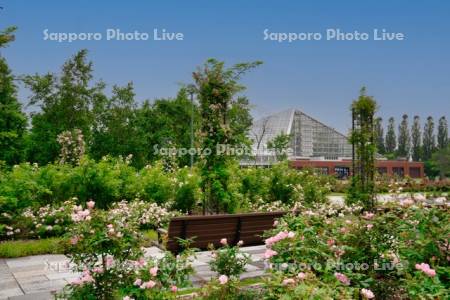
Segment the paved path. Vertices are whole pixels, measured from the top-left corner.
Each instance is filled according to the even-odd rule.
[[[68,258],[63,255],[38,255],[19,258],[7,259],[0,259],[0,300],[6,299],[21,300],[29,299],[36,300],[42,300],[53,299],[52,293],[60,290],[67,284],[80,275],[70,271]],[[217,276],[210,269],[208,263],[211,259],[210,252],[207,251],[203,252],[198,252],[193,264],[196,272],[191,279],[195,287],[205,282],[209,281],[212,276]],[[243,247],[242,251],[251,255],[251,262],[247,266],[247,272],[242,275],[241,278],[250,278],[260,276],[264,274],[264,269],[263,254],[265,250],[265,246],[256,246],[252,247]],[[155,247],[145,248],[145,257],[161,257],[163,254],[161,250]]]

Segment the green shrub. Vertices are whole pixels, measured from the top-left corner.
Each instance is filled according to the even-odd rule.
[[[140,185],[141,189],[140,196],[144,200],[155,202],[158,204],[167,203],[165,202],[173,201],[174,197],[174,186],[172,178],[173,173],[166,173],[163,165],[160,161],[152,165],[147,166],[139,172],[140,179]]]
[[[201,180],[196,170],[191,170],[186,167],[178,170],[178,171],[175,175],[176,180],[175,185],[175,196],[173,208],[177,210],[181,211],[185,213],[191,213],[195,207],[197,203],[201,200],[200,181]]]

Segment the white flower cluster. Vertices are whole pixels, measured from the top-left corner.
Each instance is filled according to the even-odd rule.
[[[72,130],[74,131],[65,131],[61,133],[57,136],[57,142],[61,145],[60,156],[60,163],[63,164],[67,163],[75,165],[79,164],[81,158],[85,153],[85,144],[83,135],[81,130],[77,129]]]
[[[131,222],[139,225],[143,227],[153,228],[155,229],[166,226],[170,219],[177,214],[174,212],[170,212],[167,208],[159,206],[155,203],[151,203],[136,199],[136,200],[130,202],[124,201],[119,202],[115,204],[109,212],[111,217],[120,219],[124,223]]]

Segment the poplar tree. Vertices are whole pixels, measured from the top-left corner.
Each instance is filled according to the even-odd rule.
[[[388,124],[386,136],[386,152],[390,154],[394,153],[394,152],[396,148],[396,142],[395,125],[395,121],[393,117],[392,117],[388,119]]]
[[[438,143],[438,147],[439,149],[443,149],[447,147],[448,143],[448,124],[446,119],[445,116],[443,116],[439,119],[438,126],[438,138],[437,136]]]
[[[412,153],[412,159],[415,161],[420,161],[421,159],[421,142],[422,144],[421,138],[420,117],[416,115],[414,118],[413,124],[411,129],[412,147],[411,151]]]
[[[433,117],[429,116],[425,125],[424,124],[423,141],[423,158],[424,160],[428,160],[431,158],[432,154],[435,149],[435,143],[434,126],[434,122]]]
[[[398,128],[399,133],[398,136],[398,146],[397,155],[401,157],[409,157],[410,149],[410,140],[411,140],[408,123],[408,115],[405,114],[402,116],[402,120]]]
[[[382,120],[383,121],[381,117],[377,117],[375,121],[375,139],[378,153],[383,154],[386,152],[384,137],[384,132],[382,124]]]

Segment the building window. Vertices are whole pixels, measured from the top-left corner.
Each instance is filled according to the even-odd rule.
[[[380,175],[384,175],[387,174],[387,167],[379,167],[378,166],[377,171]]]
[[[327,167],[317,167],[315,169],[314,167],[314,171],[318,174],[323,175],[328,175],[329,173],[329,168]]]
[[[416,167],[410,167],[409,172],[410,177],[413,178],[420,178],[421,171],[420,168]]]
[[[334,169],[335,173],[337,177],[337,178],[341,179],[345,179],[349,177],[350,175],[350,168],[348,167],[344,167],[336,166]]]
[[[393,167],[393,174],[400,177],[404,177],[404,168],[402,167]]]

